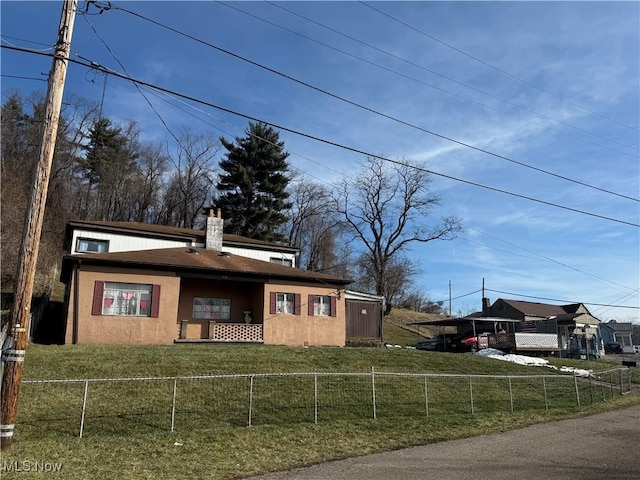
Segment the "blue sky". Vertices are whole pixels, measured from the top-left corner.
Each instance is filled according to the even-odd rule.
[[[416,246],[412,251],[421,272],[416,282],[432,301],[448,300],[451,281],[454,313],[479,309],[483,278],[489,299],[507,298],[556,303],[545,298],[584,303],[598,318],[640,321],[640,228],[630,224],[640,224],[640,2],[372,2],[367,5],[359,2],[148,2],[114,2],[113,4],[401,121],[394,121],[304,86],[115,8],[98,15],[76,16],[71,55],[78,55],[122,73],[121,62],[131,76],[242,113],[361,150],[395,159],[422,161],[434,172],[593,214],[587,215],[434,175],[432,186],[442,200],[435,216],[458,215],[466,227],[457,240]],[[1,1],[2,43],[45,51],[55,40],[62,2]],[[363,156],[281,131],[293,168],[328,183],[355,171]],[[172,130],[189,129],[219,137],[242,136],[247,120],[206,107],[189,105],[149,92],[148,97]],[[116,120],[136,119],[146,140],[166,141],[170,135],[131,83],[109,76],[104,97],[104,115]],[[40,77],[50,69],[51,59],[2,49],[2,100],[12,90],[45,91],[46,83],[9,76]],[[71,64],[64,92],[99,102],[104,88],[103,77],[81,66]],[[615,308],[598,304],[636,307]]]

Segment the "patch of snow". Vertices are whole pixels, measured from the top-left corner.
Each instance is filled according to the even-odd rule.
[[[491,348],[485,348],[487,349],[482,349],[477,352],[476,351],[476,355],[488,357],[491,356],[491,357],[496,356],[503,356],[504,354],[505,353],[500,350]]]
[[[510,362],[522,365],[535,366],[546,366],[548,363],[548,361],[544,359],[536,357],[531,357],[522,355],[510,354],[506,354],[500,356],[494,355],[490,355],[489,358],[496,358],[501,360]]]
[[[561,366],[563,367],[560,367],[560,372],[571,373],[577,376],[584,377],[589,377],[593,375],[593,371],[592,370],[580,369],[572,367]]]
[[[487,358],[491,358],[528,366],[543,366],[558,370],[556,366],[549,364],[548,360],[537,357],[531,357],[522,355],[510,354],[505,354],[499,350],[491,349],[483,349],[476,353]],[[589,377],[593,375],[593,370],[580,369],[573,367],[563,366],[559,368],[560,372],[573,374],[577,376],[585,377]]]

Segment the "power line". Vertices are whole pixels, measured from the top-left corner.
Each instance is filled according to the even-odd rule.
[[[35,77],[19,76],[15,75],[1,74],[0,76],[6,78],[10,78],[28,80],[41,81],[46,82],[49,80],[42,78]]]
[[[17,46],[5,39],[19,40],[17,41],[48,47],[37,51],[45,52],[54,50],[54,47],[49,44],[38,42],[28,40],[16,37],[9,36],[5,35],[1,35],[0,37],[2,41],[12,46]]]
[[[278,129],[303,137],[352,152],[402,166],[419,170],[426,173],[496,192],[577,213],[634,227],[640,227],[640,224],[601,215],[535,198],[472,181],[463,179],[431,170],[404,162],[377,155],[367,151],[345,145],[293,129],[224,107],[162,87],[118,73],[100,66],[89,65],[78,60],[69,59],[69,61],[86,67],[93,68],[107,72],[116,77],[129,81],[197,103],[256,122],[260,122]],[[1,46],[4,48],[47,56],[53,55],[47,54],[17,47]]]
[[[485,292],[486,291],[519,297],[536,299],[557,302],[567,304],[583,304],[604,307],[606,307],[636,309],[640,310],[640,306],[615,305],[611,304],[606,304],[590,302],[581,302],[564,300],[534,296],[496,290],[485,288]]]
[[[266,3],[323,28],[386,55],[456,84],[460,85],[507,104],[511,105],[565,126],[584,133],[627,148],[638,150],[637,146],[631,146],[605,137],[558,120],[548,115],[530,109],[520,104],[505,99],[455,79],[395,54],[382,49],[300,14],[285,7],[267,0]],[[269,24],[316,43],[368,64],[416,82],[471,103],[479,105],[484,108],[496,111],[515,118],[523,118],[513,114],[463,96],[378,64],[344,51],[299,33],[228,4],[218,1],[217,3]],[[560,133],[600,147],[609,149],[618,153],[636,158],[638,156],[616,150],[604,145],[589,141],[583,138],[557,130]],[[530,120],[524,120],[545,129],[552,129],[552,128]]]
[[[552,176],[596,190],[640,203],[640,199],[624,195],[563,176],[489,151],[435,132],[366,106],[303,81],[284,73],[217,46],[145,16],[118,6],[111,5],[111,8],[122,11],[160,27],[226,54],[257,67],[291,81],[348,104],[403,125],[482,153]]]
[[[492,235],[482,230],[475,228],[470,228],[473,230],[484,235],[520,249],[524,251],[532,254],[545,260],[559,265],[577,272],[588,276],[596,280],[623,288],[627,290],[634,290],[633,288],[602,278],[559,261],[549,257],[530,250],[528,250],[505,240]]]
[[[455,300],[467,297],[478,293],[482,291],[483,290],[479,289],[474,291],[451,298],[451,299],[448,298],[444,300],[440,300],[432,303],[444,303],[449,301],[450,300]]]
[[[184,150],[184,147],[178,138],[169,127],[160,114],[150,101],[145,95],[137,84],[133,83],[137,90],[144,99],[168,132],[173,138],[178,146]],[[124,66],[115,55],[109,46],[99,34],[87,17],[87,12],[81,13],[82,16],[98,39],[99,39],[104,46],[111,55],[114,60],[118,63],[127,76],[129,75],[125,67]],[[95,61],[91,64],[99,65]],[[176,166],[172,159],[172,162],[176,168],[178,167]],[[89,6],[87,2],[87,11]],[[103,92],[103,98],[104,96],[104,90]],[[101,109],[102,111],[102,104]]]
[[[204,111],[179,99],[175,99],[168,94],[163,92],[159,92],[181,104],[186,106],[202,114],[210,117],[221,123],[227,124],[240,131],[244,131],[244,127],[238,125]],[[290,154],[308,161],[317,165],[326,170],[329,170],[340,175],[344,175],[344,173],[304,155],[288,149],[287,150]],[[176,108],[218,130],[221,132],[233,137],[235,135],[213,124],[202,119],[180,107],[161,98],[161,99]],[[323,179],[293,166],[290,167],[317,180],[318,181],[330,185],[330,183]],[[255,133],[248,132],[249,135],[257,139],[277,147],[277,144],[269,140],[254,134]],[[152,90],[149,93],[159,97],[159,93]]]
[[[619,125],[635,132],[639,132],[639,130],[587,108],[562,96],[553,93],[546,90],[539,86],[518,77],[508,72],[466,52],[431,35],[363,1],[358,0],[359,3],[385,16],[426,37],[469,58],[522,83],[539,90],[551,96],[562,100],[587,112]]]
[[[640,289],[636,289],[636,290],[616,299],[617,300],[614,301],[616,305],[619,302],[625,301],[640,292]],[[598,316],[603,316],[612,308],[616,308],[614,307],[597,307],[594,313],[598,312],[597,313]]]

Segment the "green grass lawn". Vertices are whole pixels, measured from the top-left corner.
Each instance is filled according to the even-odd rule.
[[[314,389],[313,376],[285,380],[300,384],[293,395],[269,378],[255,377],[253,385],[254,423],[247,427],[248,377],[222,379],[210,384],[197,380],[183,381],[179,393],[175,432],[169,431],[173,380],[150,382],[91,383],[84,438],[77,437],[84,384],[23,384],[14,443],[10,450],[2,453],[2,478],[44,478],[44,472],[7,471],[7,466],[38,462],[59,463],[62,471],[46,473],[47,478],[82,479],[232,479],[336,459],[493,432],[640,403],[637,395],[621,396],[608,390],[588,387],[587,382],[580,382],[582,408],[577,408],[570,388],[559,393],[556,406],[548,410],[541,406],[540,380],[511,380],[516,393],[514,413],[510,411],[507,379],[474,379],[475,415],[469,412],[469,375],[540,375],[554,372],[465,354],[436,353],[402,349],[350,348],[300,348],[224,345],[118,346],[54,346],[28,345],[23,380],[288,373],[370,373],[373,367],[377,373],[377,419],[372,418],[370,405],[349,400],[358,394],[357,382],[340,377],[320,377],[318,388],[321,392],[320,421],[315,425],[308,400]],[[428,378],[430,410],[424,411],[424,378],[382,376],[382,372],[465,375],[454,383]],[[329,403],[339,397],[348,407],[335,411]],[[613,365],[597,361],[588,367],[602,370]],[[369,391],[370,379],[363,375],[362,391]],[[502,411],[487,413],[497,402],[503,406]],[[551,397],[555,382],[551,378],[546,385]],[[582,367],[587,364],[576,360],[563,363]],[[559,387],[568,383],[563,379],[558,379]],[[221,398],[229,408],[221,409]]]

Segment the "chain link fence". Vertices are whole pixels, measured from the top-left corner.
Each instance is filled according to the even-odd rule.
[[[187,431],[214,423],[236,426],[330,422],[340,420],[409,416],[470,415],[506,412],[579,408],[631,392],[631,374],[629,368],[617,368],[582,377],[571,375],[522,375],[512,376],[392,373],[372,371],[368,373],[310,373],[219,375],[171,377],[83,379],[69,380],[23,380],[19,416],[32,427],[80,437],[92,432],[103,434],[126,434],[134,429],[139,432],[164,430]]]

